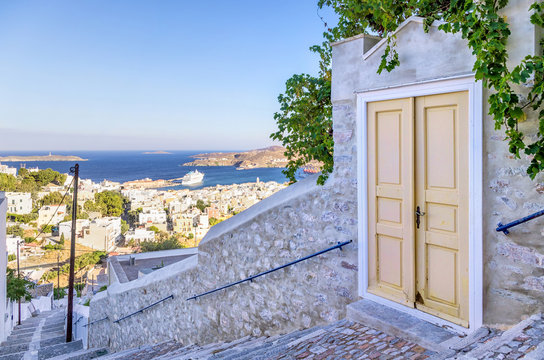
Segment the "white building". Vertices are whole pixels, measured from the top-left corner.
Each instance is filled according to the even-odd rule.
[[[22,238],[18,236],[8,235],[7,234],[6,241],[6,250],[8,254],[9,255],[13,254],[14,255],[18,254],[17,253],[17,243],[22,241]]]
[[[0,164],[0,173],[3,173],[14,176],[17,176],[17,168],[14,168],[10,167],[7,165]]]
[[[136,229],[134,230],[128,231],[125,235],[125,242],[128,243],[129,241],[133,241],[138,244],[145,241],[154,241],[155,239],[155,232],[153,231],[148,230],[144,229]]]
[[[55,225],[62,221],[66,215],[66,205],[47,205],[49,206],[44,206],[39,210],[38,215],[38,219],[37,223],[39,227],[47,224]]]
[[[33,208],[32,203],[31,193],[17,192],[6,192],[7,203],[8,207],[8,213],[19,214],[27,214],[31,213]]]
[[[164,210],[150,209],[146,211],[139,214],[139,223],[142,224],[151,224],[149,223],[158,224],[166,224],[167,220],[166,212]]]
[[[107,217],[93,220],[88,227],[83,228],[83,236],[78,239],[78,243],[91,248],[95,250],[110,251],[121,238],[121,217]]]
[[[209,219],[207,214],[198,214],[198,215],[194,217],[193,222],[195,227],[208,228],[209,226]]]
[[[65,222],[61,222],[59,225],[59,236],[65,235],[64,236],[64,237],[66,241],[70,239],[71,239],[71,235],[72,223],[71,221],[67,221]],[[83,232],[84,228],[89,228],[90,224],[91,221],[87,219],[77,219],[76,222],[76,238],[79,238],[83,236]]]

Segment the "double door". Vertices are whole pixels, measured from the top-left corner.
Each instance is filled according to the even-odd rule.
[[[457,92],[437,95],[373,102],[368,103],[367,111],[368,157],[368,292],[376,295],[426,312],[468,328],[469,311],[468,176],[468,92]]]

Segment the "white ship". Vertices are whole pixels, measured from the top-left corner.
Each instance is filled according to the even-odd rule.
[[[203,181],[204,176],[205,175],[197,170],[187,173],[182,179],[182,185],[186,185],[187,186],[199,184]]]

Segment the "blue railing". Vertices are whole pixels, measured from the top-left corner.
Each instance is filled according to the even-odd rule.
[[[130,314],[123,317],[114,321],[114,323],[117,323],[128,318],[144,311],[165,301],[169,299],[173,299],[174,297],[175,296],[171,295],[167,297],[162,299],[143,308]]]
[[[86,327],[95,323],[97,323],[108,319],[107,315],[105,318],[104,316],[104,318],[93,321],[87,324],[84,324],[83,327]]]
[[[533,219],[544,215],[544,210],[542,210],[532,214],[504,225],[503,224],[499,222],[497,227],[496,230],[497,232],[501,232],[501,231],[506,235],[510,234],[509,233],[508,229],[531,220]]]
[[[188,298],[186,300],[191,300],[228,288],[248,281],[252,281],[257,278],[276,271],[293,265],[333,250],[338,249],[342,250],[342,247],[352,242],[352,240],[348,240],[350,241],[343,242],[331,247],[318,252],[296,260],[278,267],[269,270],[249,277],[217,288]]]

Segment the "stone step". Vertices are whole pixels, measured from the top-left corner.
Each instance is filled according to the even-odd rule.
[[[347,305],[347,319],[360,323],[366,326],[403,339],[416,343],[425,348],[433,351],[447,353],[453,355],[455,352],[449,350],[447,346],[442,345],[442,343],[453,343],[462,339],[458,334],[403,312],[367,299],[363,299]]]
[[[86,350],[81,350],[61,355],[56,356],[48,359],[49,360],[87,360],[99,358],[101,360],[105,359],[102,357],[108,354],[108,348],[93,348]]]
[[[183,356],[192,352],[194,352],[201,348],[197,345],[190,345],[183,347],[166,354],[164,354],[158,357],[154,358],[154,360],[166,360],[179,359]]]
[[[33,334],[27,334],[29,335],[21,336],[14,336],[16,337],[9,336],[6,342],[7,345],[20,343],[29,342],[32,340]],[[48,339],[52,337],[55,337],[60,336],[65,333],[64,330],[58,330],[49,332],[45,333],[42,333],[42,338],[44,338]]]
[[[83,349],[82,340],[78,340],[68,343],[63,343],[42,348],[38,349],[38,360],[43,360],[51,358],[57,356],[74,352],[78,351]]]
[[[127,358],[132,355],[141,350],[139,349],[145,348],[143,347],[139,347],[137,348],[132,348],[123,350],[119,352],[113,353],[109,353],[101,357],[100,360],[111,360]]]
[[[101,360],[129,359],[138,360],[142,360],[155,359],[158,357],[164,356],[182,348],[184,348],[182,344],[172,340],[162,342],[151,345],[142,346],[137,348],[128,349],[117,353],[110,354],[100,359]]]
[[[40,347],[43,348],[59,344],[65,343],[66,339],[66,337],[64,333],[63,335],[54,337],[46,338],[44,339],[42,336],[40,343]]]
[[[25,351],[17,353],[2,355],[0,355],[0,360],[20,360],[24,358]]]
[[[15,353],[23,352],[27,351],[29,347],[29,343],[25,343],[12,345],[2,345],[2,347],[0,347],[0,355],[14,354]]]
[[[221,358],[224,356],[228,356],[229,354],[238,353],[249,347],[253,348],[260,345],[265,341],[266,337],[254,338],[248,336],[231,342],[220,343],[208,349],[203,349],[198,352],[202,357],[213,359]]]
[[[32,336],[12,339],[2,343],[1,345],[4,346],[15,345],[29,342],[32,340]],[[51,332],[44,334],[42,332],[41,339],[41,340],[45,340],[53,338],[62,336],[65,337],[65,334],[64,329],[63,331],[59,331]]]
[[[38,326],[37,324],[36,326],[31,328],[18,330],[15,330],[11,332],[10,336],[25,336],[34,332]],[[64,323],[49,325],[48,326],[46,322],[42,328],[43,333],[44,332],[50,331],[63,330],[64,328]]]

